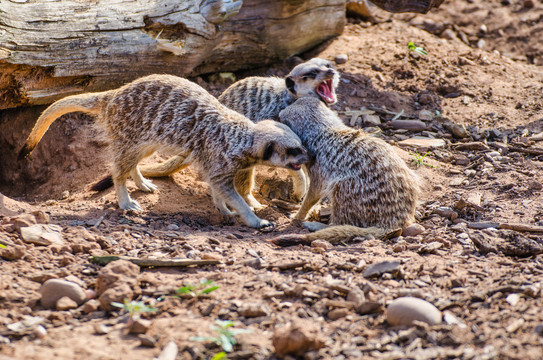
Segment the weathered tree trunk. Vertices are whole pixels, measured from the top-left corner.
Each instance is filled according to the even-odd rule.
[[[69,0],[0,0],[0,109],[29,104],[45,104],[67,95],[90,91],[99,91],[116,87],[139,76],[152,73],[168,73],[185,76],[217,71],[232,71],[252,66],[263,65],[304,51],[331,37],[340,34],[345,22],[345,0],[246,0],[242,1],[226,0],[99,0],[90,1]]]

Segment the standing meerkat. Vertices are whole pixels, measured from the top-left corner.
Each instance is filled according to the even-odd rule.
[[[228,107],[244,115],[254,122],[258,122],[267,119],[278,120],[280,112],[300,97],[313,97],[321,100],[328,105],[332,105],[337,102],[336,89],[339,83],[339,73],[330,61],[318,58],[314,58],[296,66],[285,78],[273,77],[248,77],[233,84],[220,95],[219,101]],[[163,163],[143,166],[139,169],[144,176],[153,177],[169,176],[187,166],[184,155],[180,154],[170,158]],[[254,186],[254,166],[239,173],[236,177],[236,188],[249,205],[256,210],[263,207],[254,197],[252,193]],[[299,171],[289,170],[294,180],[294,196],[299,202],[307,191],[307,182],[303,172]],[[92,190],[100,191],[112,185],[110,176],[93,185]]]
[[[95,116],[97,125],[104,129],[111,146],[113,158],[112,174],[120,208],[127,210],[141,210],[140,205],[130,197],[125,182],[130,175],[141,190],[148,192],[156,191],[156,186],[142,176],[137,166],[140,160],[158,150],[168,150],[184,156],[186,164],[193,164],[210,186],[214,201],[221,212],[231,214],[227,207],[235,211],[247,225],[259,229],[273,229],[273,224],[256,216],[234,188],[234,177],[238,171],[260,164],[285,167],[297,170],[309,159],[298,137],[285,125],[269,120],[255,124],[242,115],[226,107],[201,87],[185,79],[168,75],[153,75],[141,78],[118,89],[102,92],[70,96],[56,102],[46,109],[39,118],[19,154],[19,159],[28,156],[38,143],[54,120],[68,112],[81,111]]]
[[[334,226],[306,235],[289,235],[275,239],[275,244],[281,244],[281,240],[301,237],[305,242],[317,239],[324,239],[335,242],[349,238],[371,234],[381,237],[389,232],[413,223],[419,188],[416,175],[412,172],[389,144],[382,140],[346,126],[336,113],[314,98],[301,98],[280,113],[280,121],[289,126],[300,138],[307,149],[315,158],[306,164],[310,180],[309,189],[294,219],[304,220],[312,207],[325,196],[329,198],[331,205],[330,224],[347,226]]]

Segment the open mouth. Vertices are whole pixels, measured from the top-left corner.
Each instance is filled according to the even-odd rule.
[[[317,94],[321,97],[322,100],[329,104],[335,104],[337,101],[333,88],[333,79],[329,79],[320,83],[316,89]]]
[[[301,165],[296,163],[290,163],[286,166],[289,168],[293,170],[297,170],[296,171],[301,169]]]

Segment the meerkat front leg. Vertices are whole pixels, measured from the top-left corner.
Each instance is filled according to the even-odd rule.
[[[309,185],[307,180],[308,178],[305,172],[305,167],[301,168],[303,169],[297,171],[293,170],[288,170],[293,180],[293,191],[294,201],[298,202],[302,201],[307,191]]]
[[[239,170],[236,175],[234,179],[235,188],[252,210],[260,210],[266,207],[259,202],[258,202],[252,193],[254,188],[255,168],[251,166],[250,168]]]
[[[270,231],[275,228],[275,224],[266,220],[258,218],[251,210],[248,205],[235,189],[233,177],[231,179],[220,177],[211,179],[210,184],[216,196],[218,196],[222,198],[230,209],[234,210],[247,225],[263,231]]]

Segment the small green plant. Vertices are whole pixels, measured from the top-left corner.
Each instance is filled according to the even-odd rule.
[[[198,285],[186,284],[175,291],[179,294],[189,294],[194,297],[197,297],[203,294],[208,294],[220,288],[212,280],[208,280],[202,277]]]
[[[421,166],[422,165],[427,166],[433,168],[435,168],[436,167],[426,162],[425,163],[424,158],[432,152],[430,151],[428,151],[424,154],[419,154],[418,151],[414,151],[416,152],[409,154],[411,155],[415,158],[413,160],[417,168]]]
[[[126,310],[129,314],[129,318],[133,318],[139,315],[139,313],[146,312],[154,312],[158,310],[158,309],[151,306],[145,304],[141,301],[129,301],[125,298],[124,303],[112,302],[111,305]]]
[[[226,352],[222,351],[214,355],[211,359],[212,360],[227,360],[227,357]]]
[[[421,47],[416,46],[413,42],[409,42],[408,44],[408,48],[409,52],[413,52],[419,55],[424,56],[428,55],[428,52],[424,49]]]
[[[6,246],[2,244],[0,244],[0,248],[6,248]]]
[[[211,341],[218,345],[222,347],[225,352],[231,352],[237,343],[235,336],[239,334],[245,333],[249,333],[252,331],[248,329],[237,329],[233,328],[235,322],[227,320],[226,321],[220,320],[216,320],[215,322],[217,326],[210,325],[210,329],[216,333],[217,333],[217,336],[205,337],[192,337],[191,340],[200,342],[205,341]],[[214,356],[220,356],[220,353],[219,353]],[[216,359],[224,359],[220,357]]]

